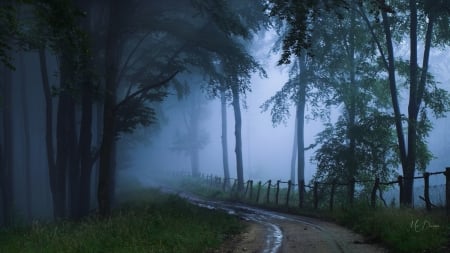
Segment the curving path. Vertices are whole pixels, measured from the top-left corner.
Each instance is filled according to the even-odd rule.
[[[181,193],[179,195],[187,199],[194,204],[207,208],[224,210],[231,214],[237,215],[248,222],[248,230],[244,233],[225,244],[221,249],[214,252],[246,252],[281,253],[302,252],[311,253],[315,252],[334,253],[357,253],[361,252],[370,253],[374,253],[389,252],[378,245],[366,243],[363,237],[345,228],[329,222],[307,217],[285,214],[261,209],[240,204],[217,201],[211,201],[205,200],[189,195]]]

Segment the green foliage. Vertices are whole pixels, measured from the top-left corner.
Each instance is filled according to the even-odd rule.
[[[18,22],[16,18],[17,11],[12,2],[6,1],[9,3],[1,3],[0,6],[0,62],[9,68],[14,69],[14,67],[11,63],[11,58],[9,52],[12,48],[11,42],[14,37],[17,36],[18,30]]]
[[[54,224],[34,223],[31,227],[0,232],[0,252],[64,252],[183,252],[202,252],[216,248],[231,234],[237,233],[243,228],[238,219],[223,213],[194,206],[179,197],[171,195],[164,195],[155,190],[143,190],[127,194],[128,198],[135,196],[133,200],[127,202],[114,212],[111,218],[101,219],[93,216],[76,223],[64,221]]]
[[[334,179],[338,180],[341,179],[347,180],[354,176],[358,180],[372,180],[377,176],[383,181],[389,181],[393,175],[398,165],[398,158],[395,135],[392,122],[394,121],[391,116],[377,112],[373,112],[365,117],[361,118],[348,130],[348,124],[344,117],[340,117],[334,125],[327,124],[325,130],[318,135],[317,142],[322,144],[315,153],[314,159],[317,163],[317,171],[313,180],[330,182]],[[357,172],[353,174],[348,170],[349,162],[353,159],[357,162]],[[354,150],[350,149],[348,139],[350,133],[355,142],[355,146]]]
[[[116,131],[118,135],[122,133],[132,133],[139,126],[147,127],[151,124],[156,122],[157,118],[154,109],[150,107],[141,101],[137,99],[132,99],[125,103],[117,109],[116,120],[117,127]]]
[[[278,63],[279,65],[291,63],[291,56],[297,57],[302,55],[303,50],[312,46],[312,24],[316,18],[319,18],[322,12],[345,6],[347,1],[343,0],[326,0],[318,1],[314,0],[298,1],[269,0],[266,5],[266,9],[270,17],[279,20],[287,26],[287,32],[282,41],[282,56]]]

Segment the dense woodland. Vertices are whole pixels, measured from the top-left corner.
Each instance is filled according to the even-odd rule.
[[[305,150],[316,147],[315,158],[317,165],[316,180],[326,181],[355,178],[361,180],[377,176],[385,181],[391,179],[399,169],[405,177],[403,205],[411,205],[414,174],[425,170],[432,156],[427,147],[427,137],[433,126],[433,119],[445,116],[450,108],[450,96],[428,70],[431,49],[447,50],[450,42],[450,2],[443,0],[320,0],[291,1],[279,0],[168,0],[164,1],[114,0],[0,0],[0,7],[0,193],[0,214],[2,227],[43,217],[79,219],[94,211],[107,217],[114,205],[116,173],[123,147],[116,144],[138,129],[150,129],[162,119],[160,103],[175,93],[179,103],[184,103],[184,132],[177,134],[173,149],[187,154],[191,160],[192,176],[199,176],[199,152],[205,145],[205,134],[197,127],[202,119],[203,103],[208,98],[221,100],[223,163],[224,178],[230,178],[228,155],[235,164],[239,190],[244,188],[244,166],[242,153],[241,112],[247,93],[251,92],[251,76],[267,77],[266,72],[253,54],[255,38],[268,31],[276,35],[273,51],[281,55],[278,64],[289,67],[289,81],[261,107],[271,113],[274,124],[282,123],[292,113],[296,119],[296,147],[298,159],[292,170],[301,193],[304,189]],[[305,147],[304,126],[306,117],[328,121],[313,145]],[[235,129],[235,154],[228,154],[226,130]],[[234,113],[234,126],[227,125],[227,108],[230,104]],[[336,123],[329,120],[331,108],[340,108]],[[311,114],[306,116],[305,107],[310,108]]]

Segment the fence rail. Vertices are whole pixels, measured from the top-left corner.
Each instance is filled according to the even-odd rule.
[[[376,208],[377,204],[377,200],[382,202],[386,206],[386,202],[383,197],[381,185],[396,185],[399,189],[398,199],[403,203],[404,197],[404,180],[415,180],[424,179],[424,185],[423,196],[418,197],[424,201],[426,210],[430,211],[438,206],[431,202],[430,197],[430,183],[429,185],[430,176],[445,175],[445,206],[446,212],[450,217],[450,167],[446,167],[445,171],[435,172],[426,172],[421,176],[409,177],[398,176],[397,180],[388,182],[381,182],[379,178],[371,180],[358,181],[352,178],[347,182],[334,180],[330,182],[314,182],[310,185],[305,185],[304,182],[300,182],[300,189],[304,189],[301,191],[295,191],[295,187],[299,185],[294,183],[290,180],[286,181],[277,180],[277,181],[268,180],[265,182],[260,181],[255,185],[253,180],[247,180],[244,185],[245,190],[238,192],[237,179],[233,178],[222,179],[221,177],[210,175],[202,175],[202,177],[209,186],[223,191],[241,195],[241,197],[257,203],[261,203],[263,194],[265,194],[264,203],[271,204],[290,206],[295,202],[301,209],[305,204],[305,198],[306,188],[309,189],[308,193],[310,197],[310,204],[314,209],[318,209],[321,203],[324,203],[324,198],[319,191],[329,189],[328,204],[328,208],[332,211],[335,204],[338,187],[347,189],[346,200],[349,205],[353,205],[355,198],[355,188],[357,184],[373,184],[369,196],[369,204],[372,208]],[[282,197],[281,191],[284,193],[284,200]],[[253,195],[256,190],[256,196]]]

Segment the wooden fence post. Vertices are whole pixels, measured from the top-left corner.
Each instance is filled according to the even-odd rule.
[[[318,207],[318,182],[314,182],[313,195],[314,201],[313,199],[314,203],[314,209],[317,209]]]
[[[222,188],[224,192],[227,190],[227,180],[229,179],[225,178],[224,177],[223,184]]]
[[[291,180],[288,180],[288,187],[286,201],[286,206],[289,206],[289,201],[291,189]]]
[[[252,200],[253,196],[253,180],[248,181],[250,182],[250,202]]]
[[[280,184],[280,180],[277,180],[276,196],[276,205],[278,205],[279,193]]]
[[[268,185],[266,199],[266,203],[269,203],[270,197],[270,192],[271,184],[271,180],[268,180]]]
[[[234,193],[232,192],[236,190],[237,180],[237,179],[235,179],[232,186],[231,192]]]
[[[378,176],[375,180],[375,181],[371,194],[371,204],[372,208],[376,208],[376,194],[377,190],[379,187],[380,178],[379,180]]]
[[[446,210],[447,216],[450,216],[450,167],[447,167],[445,172],[446,180]]]
[[[299,183],[299,208],[302,208],[304,203],[304,197],[305,189],[305,185],[304,180],[301,180]]]
[[[431,211],[431,204],[429,196],[429,179],[430,173],[426,172],[424,174],[423,172],[424,182],[424,199],[426,206],[427,211]]]
[[[403,176],[399,175],[401,176],[398,176],[399,192],[399,203],[400,207],[402,205],[404,201],[403,202],[404,197],[403,186]]]
[[[256,199],[256,203],[259,203],[260,194],[261,186],[261,181],[259,181],[258,184],[257,195]]]
[[[244,200],[247,195],[247,193],[249,188],[250,182],[249,184],[250,180],[249,179],[246,183],[246,186],[244,194]]]
[[[348,195],[349,193],[348,198],[350,199],[348,199],[350,206],[353,206],[354,198],[355,187],[355,183],[356,181],[354,177],[352,177],[349,182],[349,190]]]
[[[331,191],[330,198],[330,202],[329,207],[330,205],[330,211],[333,211],[334,197],[335,190],[336,184],[336,180],[333,180],[332,182]]]

